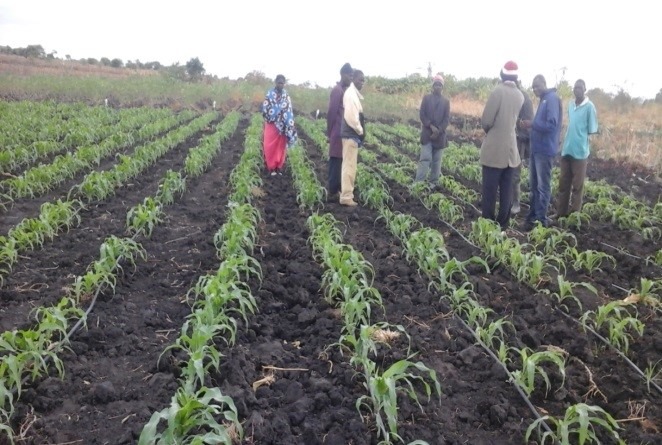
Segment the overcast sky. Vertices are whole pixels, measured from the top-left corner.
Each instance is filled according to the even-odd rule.
[[[0,0],[0,44],[16,48],[39,43],[47,52],[56,51],[59,58],[118,58],[124,61],[158,61],[166,65],[198,57],[208,73],[237,79],[256,69],[271,78],[282,72],[294,84],[306,81],[328,87],[337,80],[340,66],[347,61],[370,76],[401,77],[417,72],[425,75],[429,61],[435,72],[449,73],[461,79],[469,77],[496,77],[505,62],[512,59],[519,64],[521,80],[529,86],[534,75],[542,73],[552,86],[564,76],[571,84],[581,76],[589,89],[596,87],[613,92],[619,87],[638,97],[653,98],[662,86],[662,71],[659,54],[662,37],[659,8],[654,0],[635,0],[612,2],[588,0],[526,1],[463,0],[441,1],[408,0],[396,2],[361,0],[316,1],[312,0],[243,0],[189,1],[117,0],[104,2],[89,0]]]

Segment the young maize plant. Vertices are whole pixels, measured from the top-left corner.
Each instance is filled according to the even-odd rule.
[[[645,278],[641,278],[640,281],[641,284],[639,289],[634,288],[629,291],[629,295],[623,301],[626,303],[635,304],[640,302],[650,307],[657,312],[662,312],[662,280],[652,280]]]
[[[374,278],[374,271],[371,264],[363,258],[363,256],[350,245],[328,245],[322,257],[325,268],[322,278],[322,286],[324,287],[326,300],[331,304],[337,298],[341,301],[346,301],[357,295],[371,304],[383,307],[381,295],[372,285]]]
[[[259,264],[254,258],[247,256],[241,256],[231,257],[222,262],[216,274],[212,275],[201,276],[194,287],[188,292],[198,298],[202,296],[204,301],[209,304],[217,311],[225,310],[229,313],[234,312],[239,313],[247,324],[248,313],[254,314],[257,309],[257,303],[247,283],[241,279],[242,274],[247,277],[257,275],[261,279],[261,272]]]
[[[597,296],[599,291],[591,284],[584,282],[577,283],[566,281],[563,275],[559,274],[557,278],[558,287],[559,291],[551,294],[551,296],[556,299],[560,306],[565,308],[566,312],[570,311],[566,303],[566,300],[573,301],[578,307],[581,312],[582,310],[582,305],[579,299],[574,294],[574,288],[580,286],[587,289]]]
[[[546,390],[545,394],[547,394],[551,386],[549,378],[541,364],[546,363],[555,364],[561,374],[564,382],[565,378],[565,359],[564,355],[557,351],[551,350],[533,352],[526,347],[519,350],[520,358],[522,362],[522,368],[511,373],[517,384],[530,396],[536,387],[535,380],[537,375],[541,376],[546,386]]]
[[[391,205],[393,201],[387,184],[378,176],[368,168],[360,164],[357,175],[357,185],[359,189],[359,195],[362,202],[366,203],[369,207],[378,209],[383,207],[387,207]]]
[[[181,197],[186,189],[186,180],[181,176],[181,172],[175,172],[169,169],[165,174],[164,178],[159,185],[158,191],[156,195],[156,200],[163,205],[169,205],[173,204],[177,196]]]
[[[12,265],[18,260],[18,249],[16,239],[12,237],[8,237],[0,236],[0,288],[4,283],[4,276],[10,273],[12,269]]]
[[[305,154],[305,150],[290,150],[289,158],[292,169],[294,182],[297,193],[297,201],[301,209],[313,210],[322,204],[326,195],[326,189],[320,184],[315,175],[311,164]]]
[[[211,388],[203,387],[195,392],[189,392],[184,387],[180,387],[172,398],[170,406],[159,412],[155,412],[145,426],[139,438],[138,445],[155,445],[216,444],[231,445],[243,436],[243,430],[238,418],[236,406],[231,398],[222,394],[220,388]],[[161,421],[166,421],[166,429],[158,434],[157,429]],[[218,421],[219,417],[231,425],[227,427]]]
[[[258,224],[261,220],[261,216],[259,210],[249,203],[239,204],[231,202],[228,206],[231,210],[226,222],[214,236],[214,243],[217,249],[217,253],[221,259],[230,257],[234,255],[248,255],[252,253],[257,239],[257,229]]]
[[[564,251],[568,248],[577,246],[577,241],[575,236],[566,232],[562,232],[556,228],[548,227],[538,224],[528,233],[528,241],[538,250],[540,250],[544,253],[549,255]]]
[[[146,257],[146,253],[143,247],[131,238],[118,238],[113,235],[106,239],[100,248],[100,258],[90,265],[85,275],[76,278],[72,292],[78,303],[84,298],[89,296],[101,290],[103,285],[109,286],[114,293],[116,281],[116,272],[123,270],[119,262],[123,260],[128,261],[131,265],[135,266],[135,261],[139,256],[144,260]]]
[[[504,318],[500,318],[495,320],[494,320],[484,327],[485,323],[477,324],[474,329],[475,333],[486,346],[490,349],[501,352],[500,348],[507,348],[505,340],[506,329],[509,329],[515,331],[514,325],[509,321]],[[503,360],[502,363],[507,364]],[[496,347],[498,343],[499,348]]]
[[[598,445],[602,443],[598,437],[596,429],[600,428],[610,435],[620,445],[626,445],[618,433],[619,426],[612,416],[598,406],[592,406],[582,403],[567,407],[563,420],[547,415],[542,417],[533,422],[528,428],[525,437],[527,442],[535,430],[541,438],[540,445],[545,445],[548,441],[553,444],[558,443],[562,445],[580,445],[596,443]],[[555,432],[546,431],[541,434],[541,425],[545,422],[551,423],[556,428]]]
[[[140,235],[150,238],[154,228],[164,220],[165,214],[162,208],[162,204],[157,200],[151,197],[146,197],[142,203],[131,208],[127,213],[126,223],[128,232],[133,236]]]
[[[364,385],[369,392],[369,396],[361,396],[356,402],[356,406],[359,411],[361,407],[365,407],[374,415],[379,434],[383,439],[380,444],[390,444],[394,440],[403,440],[398,434],[397,407],[397,395],[399,391],[403,391],[423,410],[414,387],[415,382],[422,383],[426,395],[429,399],[433,392],[431,387],[424,377],[414,374],[410,370],[426,373],[429,381],[433,384],[434,391],[441,398],[441,388],[434,370],[427,367],[421,362],[415,362],[408,360],[399,360],[380,373],[378,369],[372,369],[370,373],[364,373],[366,378]],[[386,415],[386,423],[382,417]]]
[[[0,352],[2,356],[0,363],[0,423],[0,431],[6,432],[6,437],[13,443],[13,430],[8,426],[14,411],[14,397],[21,397],[23,380],[27,378],[32,381],[48,374],[50,367],[54,367],[61,378],[64,374],[64,364],[58,356],[59,349],[68,345],[67,330],[71,319],[84,319],[85,314],[72,299],[64,297],[56,306],[38,308],[35,312],[35,317],[38,324],[34,329],[16,331],[7,331],[0,335]]]
[[[445,263],[450,260],[450,255],[445,246],[445,241],[442,234],[437,230],[429,228],[422,228],[409,235],[405,242],[406,255],[406,259],[411,262],[415,261],[418,265],[421,272],[431,276],[437,276]]]
[[[574,247],[568,247],[565,255],[571,259],[573,267],[576,271],[585,270],[590,275],[597,271],[603,271],[601,268],[605,262],[610,262],[612,267],[616,267],[616,261],[614,257],[603,252],[592,250],[579,251]]]
[[[413,383],[419,382],[423,384],[423,388],[428,399],[432,394],[432,388],[427,381],[431,382],[437,395],[441,398],[441,387],[434,371],[420,362],[412,362],[408,347],[407,354],[408,358],[394,363],[387,369],[380,372],[376,363],[370,358],[370,354],[376,354],[380,343],[388,345],[389,340],[395,337],[394,333],[402,333],[409,339],[403,327],[390,325],[386,323],[381,323],[370,326],[366,325],[361,326],[358,337],[355,332],[342,335],[338,345],[342,347],[349,346],[353,353],[350,363],[356,368],[362,370],[365,380],[364,385],[369,394],[360,397],[356,402],[356,408],[360,411],[363,406],[374,416],[378,432],[378,436],[382,438],[381,444],[391,444],[393,440],[402,440],[397,432],[397,393],[403,391],[423,410]],[[408,370],[427,373],[428,381],[422,376],[414,374]],[[422,440],[413,443],[425,444]]]
[[[613,301],[604,305],[600,306],[594,311],[588,311],[582,316],[580,320],[585,329],[590,325],[595,331],[599,331],[605,325],[608,331],[608,340],[611,345],[624,353],[628,353],[630,341],[633,337],[627,330],[632,330],[640,336],[643,335],[645,325],[634,316],[632,316],[625,306],[631,306],[623,301]]]
[[[399,212],[393,212],[389,209],[385,207],[380,209],[380,216],[376,219],[384,219],[390,232],[402,242],[408,238],[411,232],[420,228],[421,224],[416,218],[408,214],[404,214]]]
[[[573,229],[579,231],[581,230],[582,226],[586,226],[590,224],[591,218],[588,214],[582,211],[583,212],[574,212],[565,217],[559,218],[558,222],[561,227],[567,229]]]

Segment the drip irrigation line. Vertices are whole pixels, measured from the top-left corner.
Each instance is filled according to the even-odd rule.
[[[613,283],[611,283],[613,287],[614,287],[624,292],[629,294],[630,292],[630,291]]]
[[[478,246],[474,244],[462,234],[459,230],[449,223],[442,219],[440,219],[442,223],[443,223],[458,235],[467,243],[476,249],[481,250]]]
[[[585,326],[589,331],[611,348],[620,356],[624,359],[627,364],[638,374],[648,382],[648,379],[642,370],[618,349],[612,345],[609,341],[594,330],[588,326]],[[584,325],[578,320],[554,306],[553,309],[565,317],[584,327]],[[528,284],[524,283],[524,285],[535,293],[539,293],[539,290]],[[652,381],[649,383],[653,386],[662,394],[662,388],[654,382]],[[626,292],[630,292],[614,284],[612,285]],[[475,245],[462,236],[469,244],[475,247]],[[458,230],[453,228],[454,230]]]
[[[620,350],[615,347],[605,338],[596,331],[590,327],[582,324],[581,322],[557,308],[553,308],[565,317],[573,321],[579,325],[593,333],[593,334],[624,359],[633,370],[648,382],[648,379],[643,371],[624,354]],[[656,390],[662,394],[662,388],[653,381],[651,379],[650,385],[656,388]]]
[[[498,358],[483,342],[469,326],[465,322],[465,321],[454,313],[454,318],[459,321],[462,326],[470,332],[471,332],[477,342],[488,354],[491,358],[497,362],[510,378],[510,382],[514,385],[516,389],[530,410],[541,423],[546,431],[556,438],[553,432],[545,421],[540,415],[537,409],[534,407],[529,398],[524,392],[520,386],[514,379],[511,373],[504,364]],[[558,440],[555,438],[554,443],[558,445]]]
[[[630,253],[618,247],[602,242],[599,243],[602,245],[608,247],[617,251],[622,254],[642,261],[646,261],[646,259],[636,255]]]

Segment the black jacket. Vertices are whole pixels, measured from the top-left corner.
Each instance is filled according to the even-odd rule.
[[[450,118],[450,103],[448,99],[441,95],[431,94],[425,95],[422,101],[419,114],[421,122],[421,132],[420,141],[423,145],[431,143],[433,148],[446,148],[448,145],[446,133]],[[433,141],[431,125],[436,126],[439,130],[439,137]]]

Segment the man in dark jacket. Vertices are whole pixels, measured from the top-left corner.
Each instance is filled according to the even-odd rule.
[[[551,198],[551,176],[554,159],[559,149],[560,134],[562,121],[562,105],[555,88],[547,88],[545,79],[542,75],[538,75],[533,79],[532,87],[534,94],[541,99],[533,121],[525,120],[521,123],[524,129],[531,129],[530,142],[531,153],[530,162],[530,188],[531,192],[530,209],[523,230],[531,230],[537,222],[548,227],[547,211]]]
[[[513,181],[513,201],[511,209],[511,214],[518,214],[521,210],[520,204],[521,188],[520,184],[521,174],[521,170],[524,164],[525,159],[528,159],[530,155],[530,131],[522,127],[521,122],[527,120],[532,120],[534,115],[532,101],[527,92],[522,88],[520,80],[517,84],[524,97],[524,101],[517,120],[516,135],[518,151],[520,156],[521,162],[520,166],[514,170]]]
[[[329,143],[328,182],[327,191],[330,199],[337,198],[336,195],[341,191],[341,175],[343,151],[342,147],[341,130],[341,125],[343,118],[343,94],[352,82],[353,69],[349,63],[345,63],[340,70],[341,79],[331,91],[327,115],[327,135]]]
[[[441,170],[441,166],[442,150],[448,146],[446,131],[449,123],[450,115],[450,101],[441,94],[444,84],[444,79],[439,73],[433,78],[432,93],[424,96],[420,108],[421,131],[420,142],[422,145],[415,181],[424,181],[429,176],[429,180],[432,185],[437,185]]]

